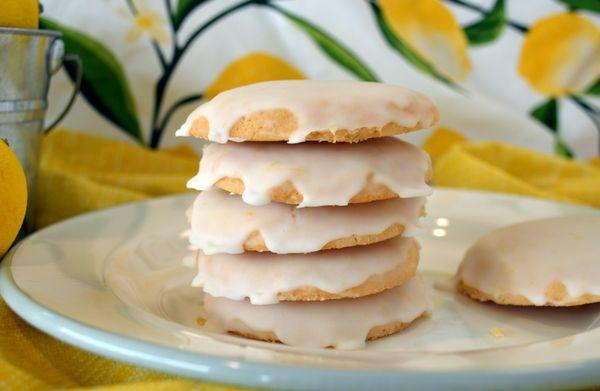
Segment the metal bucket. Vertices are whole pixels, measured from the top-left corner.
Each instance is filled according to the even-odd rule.
[[[61,39],[61,34],[53,31],[0,28],[0,138],[5,140],[18,157],[26,174],[28,187],[28,209],[25,227],[30,231],[33,227],[35,191],[42,134],[56,125],[70,109],[76,97],[81,79],[81,63],[78,57],[64,54],[64,45]],[[57,72],[67,62],[75,63],[77,71],[77,81],[69,102],[57,119],[44,129],[44,119],[47,106],[47,94],[51,75]]]

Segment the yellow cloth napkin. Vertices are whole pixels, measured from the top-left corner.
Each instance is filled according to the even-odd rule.
[[[588,164],[552,155],[537,152],[504,143],[491,141],[475,143],[468,142],[454,131],[444,128],[437,131],[425,142],[424,147],[431,154],[434,164],[433,181],[436,186],[454,187],[512,193],[600,207],[600,170],[594,160]]]
[[[88,134],[56,130],[49,134],[43,141],[39,173],[36,204],[36,227],[40,228],[73,215],[130,201],[136,201],[156,196],[186,191],[185,185],[188,179],[197,173],[199,157],[191,147],[184,145],[171,149],[154,151],[131,144],[97,137]]]
[[[133,145],[72,132],[54,131],[43,142],[38,188],[37,209],[37,226],[41,227],[69,216],[107,206],[185,190],[185,181],[197,171],[198,157],[190,148],[183,146],[171,150],[151,151]],[[470,143],[463,137],[449,129],[440,129],[423,146],[432,153],[434,160],[434,180],[437,185],[510,192],[600,206],[600,170],[593,166],[538,153],[496,142]],[[177,379],[151,371],[105,359],[62,343],[38,331],[21,320],[0,299],[0,389],[37,389],[89,387],[114,390],[142,389],[175,390],[195,388],[201,390],[227,390],[232,388]]]

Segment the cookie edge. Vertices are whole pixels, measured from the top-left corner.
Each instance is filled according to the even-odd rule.
[[[516,295],[511,293],[505,292],[496,297],[477,288],[467,285],[462,279],[458,281],[457,288],[458,292],[472,299],[484,302],[493,302],[500,305],[527,306],[546,307],[569,307],[596,303],[600,301],[600,295],[588,294],[584,294],[576,298],[562,302],[566,296],[566,287],[562,282],[558,281],[551,284],[547,289],[545,293],[546,301],[544,304],[540,305],[535,304],[525,297],[521,295]]]

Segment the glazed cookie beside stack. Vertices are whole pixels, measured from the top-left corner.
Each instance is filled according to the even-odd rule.
[[[479,240],[468,250],[457,272],[458,290],[472,298],[482,301],[491,301],[505,305],[536,306],[572,306],[600,302],[600,216],[571,216],[530,221],[501,228],[490,233]]]
[[[205,147],[198,174],[187,183],[190,188],[202,191],[188,212],[190,245],[198,250],[194,256],[199,271],[193,283],[204,290],[206,327],[267,341],[314,347],[360,348],[366,341],[398,332],[429,311],[423,285],[416,275],[420,246],[412,236],[418,227],[418,220],[425,212],[425,197],[432,193],[427,183],[431,175],[431,163],[425,152],[407,143],[389,136],[430,127],[438,121],[438,111],[427,98],[413,91],[385,84],[343,81],[280,81],[254,84],[222,93],[193,112],[177,134],[208,139],[217,143]]]

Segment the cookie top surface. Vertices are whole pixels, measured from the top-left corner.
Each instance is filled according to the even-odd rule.
[[[357,194],[363,194],[359,202],[366,202],[399,196],[403,198],[427,196],[432,192],[426,181],[431,177],[431,164],[428,154],[409,143],[390,137],[366,141],[355,145],[322,143],[289,145],[278,143],[209,144],[204,150],[198,174],[188,182],[188,187],[198,190],[208,190],[214,185],[235,193],[241,193],[244,201],[252,205],[263,205],[272,200],[305,206],[345,205],[356,201]],[[242,181],[243,187],[230,187],[222,179]]]
[[[320,250],[330,241],[342,238],[383,232],[395,223],[404,226],[404,236],[410,236],[417,231],[418,221],[425,204],[425,198],[392,199],[373,203],[355,204],[343,207],[297,208],[291,205],[276,203],[259,206],[252,206],[243,202],[239,196],[229,194],[217,189],[201,192],[196,199],[189,213],[190,227],[189,239],[191,244],[209,255],[217,253],[238,254],[244,252],[244,244],[255,231],[262,236],[268,251],[281,254],[294,253],[307,253]],[[373,242],[379,241],[374,237]]]
[[[571,305],[584,295],[600,295],[600,216],[591,216],[583,215],[535,220],[500,228],[486,235],[476,242],[467,252],[459,268],[457,275],[459,282],[482,293],[491,300],[504,304],[523,304],[522,300],[510,298],[523,298],[534,305]]]
[[[326,293],[339,294],[362,285],[372,277],[372,282],[351,297],[357,297],[375,293],[400,284],[413,277],[417,267],[419,246],[415,238],[398,237],[368,246],[360,246],[330,251],[321,251],[308,254],[282,254],[249,252],[234,255],[226,254],[205,255],[199,251],[196,255],[198,273],[191,285],[202,287],[205,292],[215,297],[223,297],[234,300],[241,300],[248,298],[253,305],[273,304],[279,302],[281,294],[296,291],[295,295],[285,295],[286,299],[315,301],[327,299],[326,295],[312,294],[316,289]],[[387,274],[397,274],[399,278],[393,278],[393,285],[389,286]]]
[[[221,143],[229,141],[284,141],[295,143],[307,141],[354,142],[374,137],[404,133],[431,127],[437,123],[439,114],[433,103],[422,94],[398,86],[370,82],[348,81],[285,80],[252,84],[223,92],[194,110],[176,134],[180,136],[193,136]]]
[[[428,311],[430,306],[426,298],[423,284],[418,277],[414,277],[405,283],[395,288],[373,295],[352,299],[331,300],[319,302],[285,302],[269,305],[253,305],[246,301],[237,301],[205,295],[204,299],[207,315],[206,328],[222,331],[236,331],[249,332],[253,330],[272,331],[280,341],[289,345],[320,348],[330,346],[342,349],[356,349],[364,347],[367,335],[373,327],[385,325],[395,322],[409,323]],[[247,330],[240,330],[240,323],[245,326]]]

